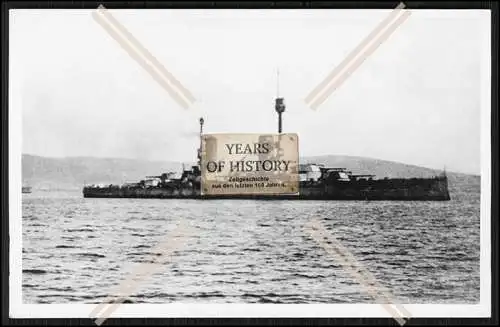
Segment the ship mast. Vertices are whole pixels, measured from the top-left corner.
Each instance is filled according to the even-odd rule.
[[[279,97],[279,70],[277,70],[277,96],[275,100],[275,109],[278,114],[278,133],[281,134],[282,132],[282,115],[285,110],[284,98],[283,97]]]
[[[199,119],[200,129],[200,142],[198,150],[198,164],[201,168],[201,160],[202,142],[202,137],[203,131],[204,119],[202,117]]]

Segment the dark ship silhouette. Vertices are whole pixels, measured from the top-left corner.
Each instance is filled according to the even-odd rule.
[[[184,170],[179,178],[175,173],[164,173],[158,176],[148,176],[144,179],[136,183],[126,183],[122,185],[86,185],[83,189],[83,196],[87,198],[150,198],[173,199],[263,199],[282,200],[286,199],[299,200],[402,200],[415,201],[419,200],[436,201],[446,201],[450,200],[447,177],[445,173],[431,178],[388,178],[378,179],[373,175],[356,175],[344,168],[326,167],[320,164],[299,164],[299,171],[300,182],[298,195],[261,195],[257,194],[227,195],[201,195],[201,138],[203,134],[204,119],[200,117],[200,147],[198,151],[198,164]],[[278,97],[275,101],[275,109],[278,114],[278,132],[282,134],[282,115],[285,110],[284,99]]]

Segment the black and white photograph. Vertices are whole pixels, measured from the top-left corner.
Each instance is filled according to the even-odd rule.
[[[93,9],[9,9],[9,169],[10,317],[15,318],[92,318],[98,326],[111,317],[392,317],[401,325],[417,317],[491,317],[491,14],[489,10],[413,10],[402,3],[389,9],[119,9],[98,5]]]

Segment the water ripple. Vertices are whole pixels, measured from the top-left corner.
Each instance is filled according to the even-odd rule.
[[[28,303],[97,303],[102,300],[143,263],[156,263],[161,254],[154,247],[164,241],[182,219],[196,231],[178,250],[160,260],[162,265],[154,265],[155,270],[128,299],[129,303],[203,302],[208,303],[371,303],[375,301],[349,273],[336,258],[328,255],[302,228],[313,218],[319,218],[329,233],[351,251],[356,260],[375,276],[379,283],[388,288],[395,298],[408,303],[476,303],[479,299],[479,198],[477,194],[446,202],[428,202],[270,201],[206,201],[126,199],[84,199],[79,195],[50,197],[48,192],[42,197],[23,197],[23,302]]]

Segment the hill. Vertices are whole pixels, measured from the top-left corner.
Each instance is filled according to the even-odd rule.
[[[22,159],[22,171],[23,183],[27,184],[32,186],[34,190],[38,189],[51,190],[76,190],[81,189],[84,184],[102,183],[107,184],[116,183],[120,183],[139,180],[148,175],[156,175],[166,171],[178,171],[182,170],[182,163],[174,162],[160,162],[130,159],[112,158],[79,157],[59,158],[50,158],[23,154]]]
[[[149,175],[157,175],[169,171],[182,171],[182,162],[164,162],[115,158],[76,157],[62,158],[51,158],[23,154],[22,159],[22,165],[23,183],[30,185],[36,190],[80,190],[84,184],[101,183],[108,184],[139,180]],[[356,174],[373,174],[379,178],[388,177],[392,178],[431,177],[441,173],[443,171],[395,162],[362,157],[329,155],[331,156],[305,157],[300,160],[304,163],[320,163],[332,167],[344,167]],[[480,176],[459,173],[448,172],[450,192],[457,194],[479,194],[480,186]]]

